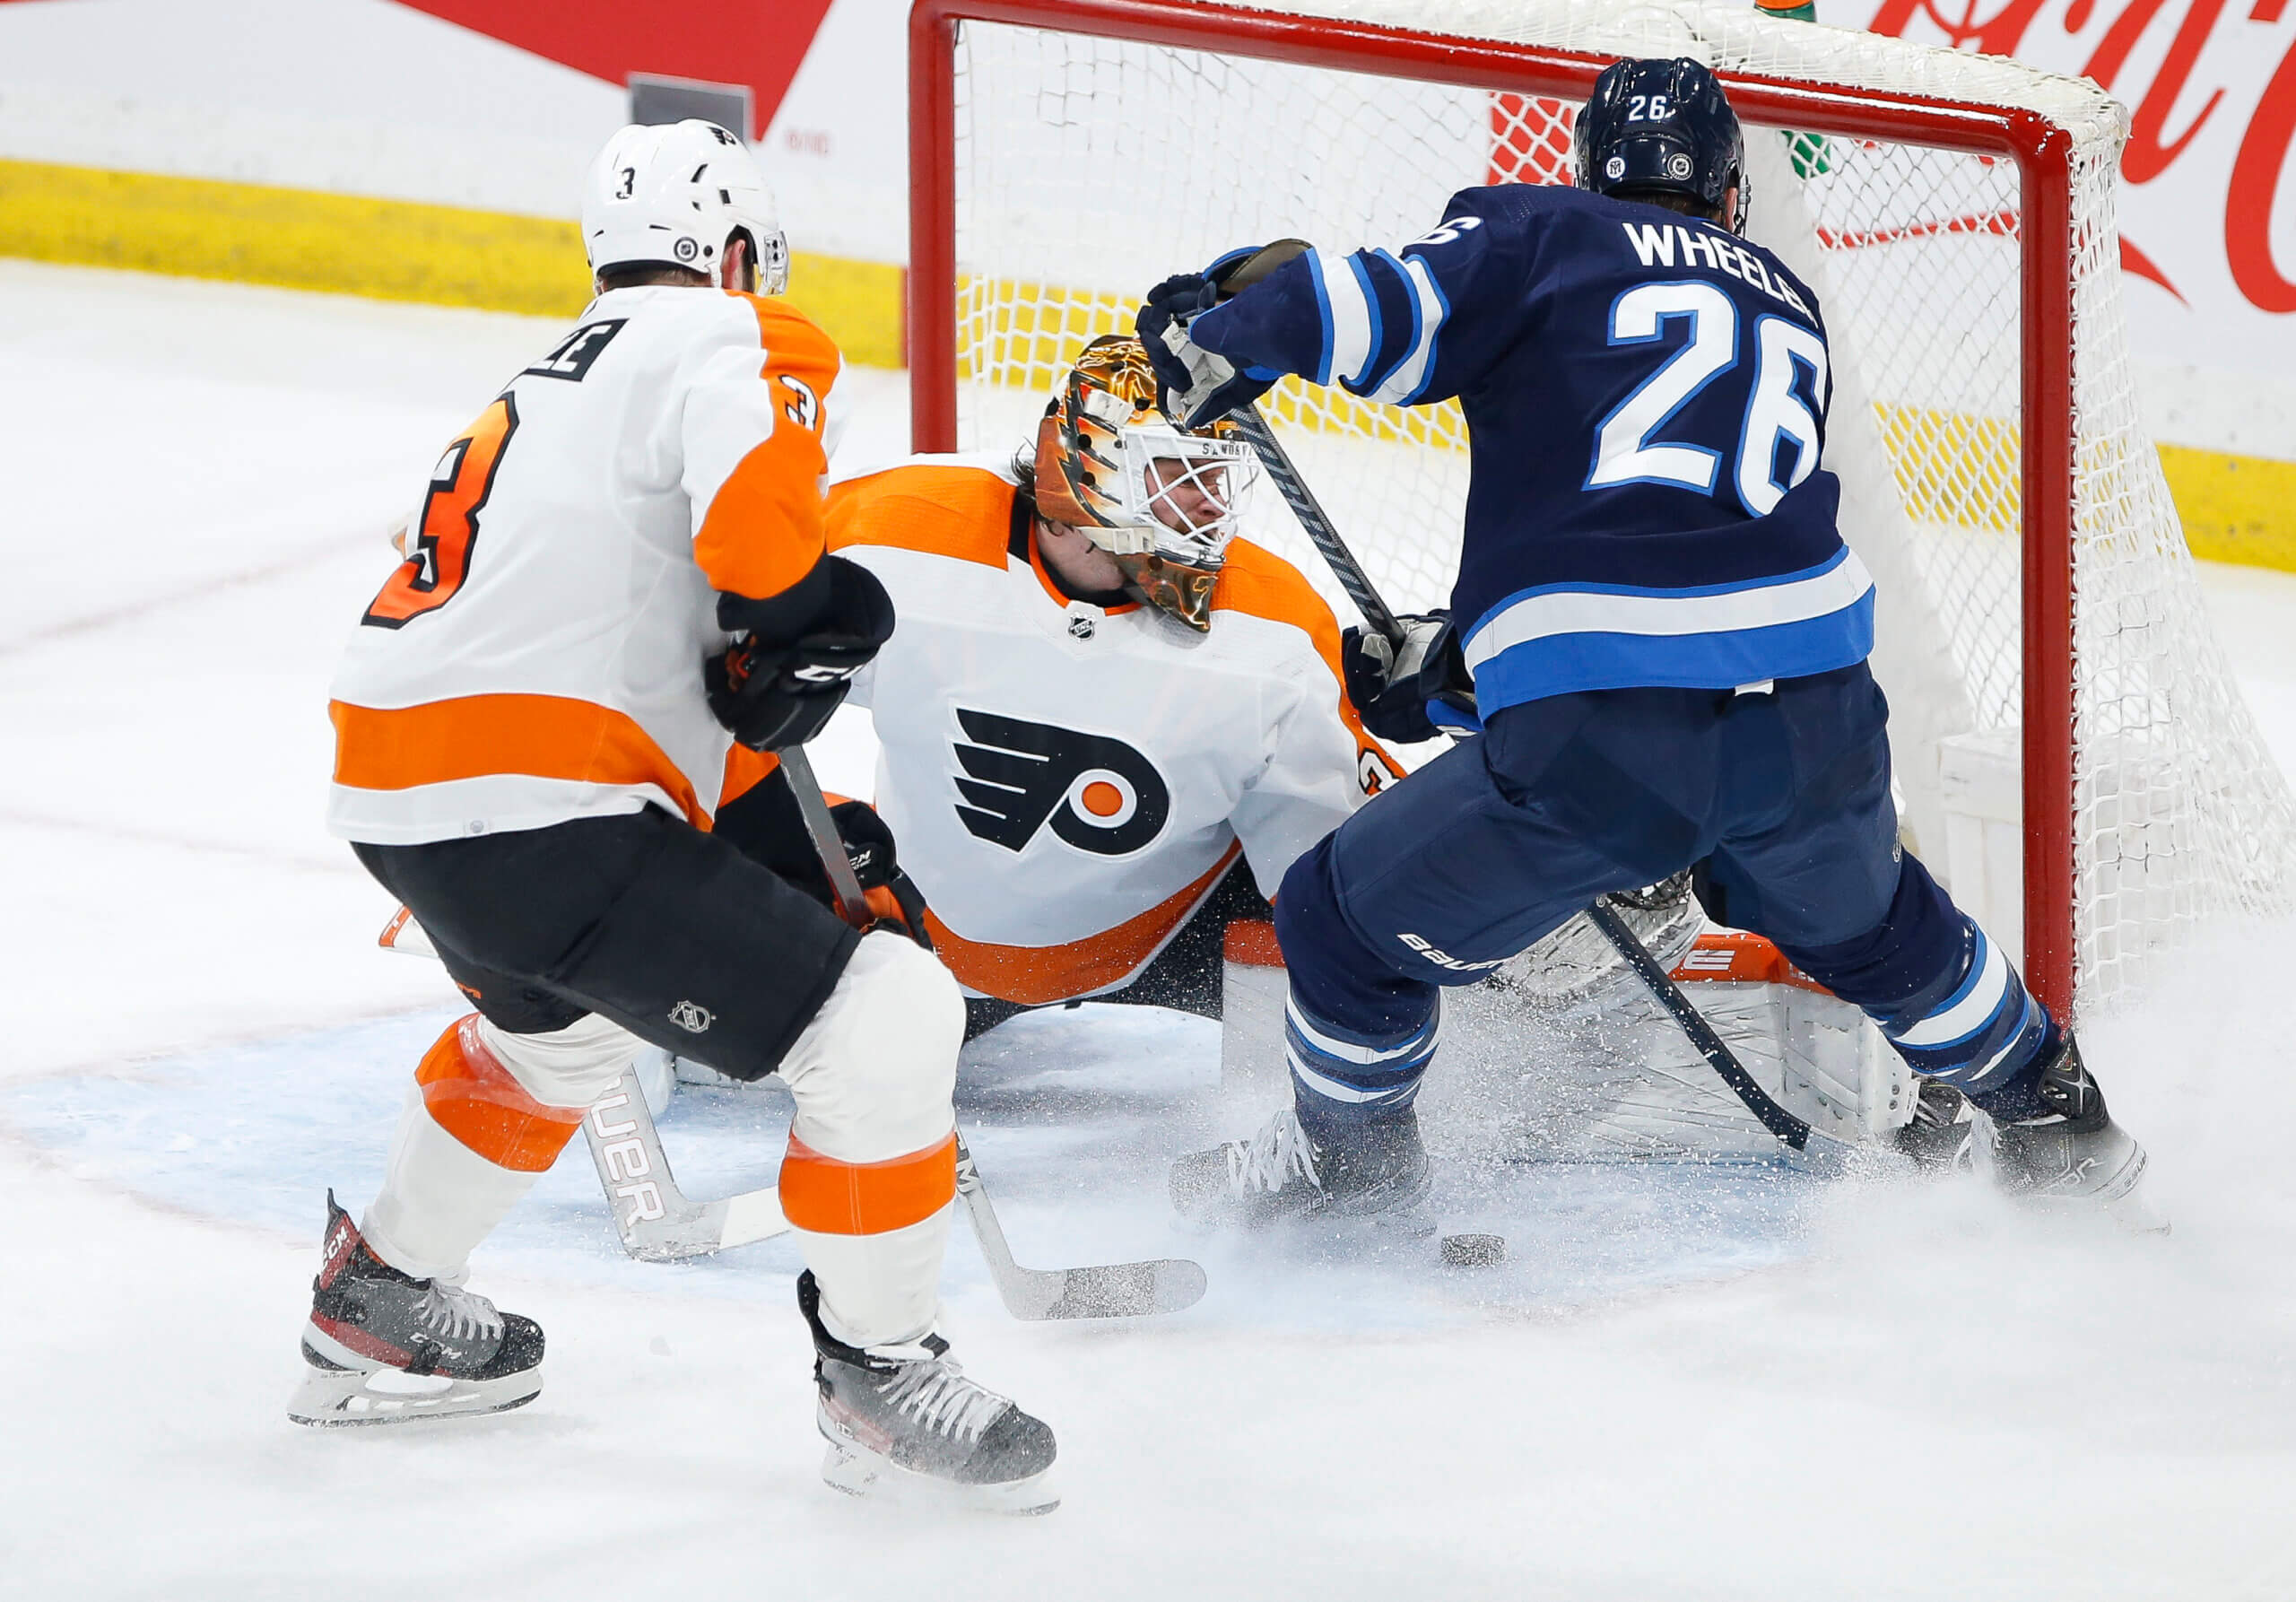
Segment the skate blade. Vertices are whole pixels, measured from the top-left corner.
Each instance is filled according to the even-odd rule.
[[[305,1375],[287,1406],[288,1416],[297,1424],[323,1428],[400,1424],[419,1420],[487,1415],[512,1410],[532,1401],[541,1388],[540,1367],[493,1380],[457,1380],[442,1376],[417,1376],[396,1370],[322,1369],[306,1364]]]
[[[1040,1516],[1058,1508],[1061,1499],[1050,1467],[1022,1480],[992,1485],[964,1484],[943,1480],[900,1467],[885,1458],[844,1442],[831,1440],[827,1444],[822,1471],[822,1479],[831,1488],[856,1498],[871,1498],[897,1505],[952,1507],[1013,1516]]]

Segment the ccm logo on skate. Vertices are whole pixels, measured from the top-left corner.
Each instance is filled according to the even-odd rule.
[[[1048,824],[1063,842],[1092,854],[1120,857],[1145,848],[1160,835],[1170,817],[1170,788],[1147,757],[1118,739],[959,708],[955,713],[964,736],[976,744],[954,743],[953,750],[964,774],[953,779],[964,801],[955,810],[970,833],[1018,853]]]
[[[666,1210],[658,1185],[650,1176],[650,1161],[643,1143],[635,1137],[638,1123],[627,1118],[614,1119],[612,1115],[630,1104],[628,1093],[616,1092],[595,1102],[587,1115],[592,1130],[599,1141],[599,1161],[604,1164],[609,1189],[617,1202],[628,1205],[622,1227],[665,1217]]]
[[[1432,963],[1447,970],[1464,973],[1487,971],[1501,965],[1505,959],[1474,962],[1462,961],[1452,957],[1415,934],[1403,933],[1397,936],[1403,944]]]

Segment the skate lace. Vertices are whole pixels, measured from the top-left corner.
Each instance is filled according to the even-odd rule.
[[[1230,1183],[1233,1190],[1277,1192],[1295,1172],[1320,1189],[1324,1188],[1315,1164],[1315,1151],[1301,1127],[1295,1112],[1288,1109],[1273,1119],[1248,1142],[1231,1142],[1226,1147]]]
[[[969,1443],[977,1440],[1010,1404],[1008,1399],[968,1379],[953,1361],[937,1360],[909,1363],[881,1388],[883,1399],[925,1429]]]
[[[422,1297],[414,1303],[412,1314],[427,1328],[445,1338],[461,1340],[482,1336],[500,1336],[504,1328],[502,1317],[489,1299],[456,1286],[445,1285],[433,1281]]]

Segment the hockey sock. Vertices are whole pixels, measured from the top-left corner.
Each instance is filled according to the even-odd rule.
[[[1400,1117],[1412,1107],[1434,1052],[1439,1031],[1440,1003],[1433,997],[1424,1020],[1407,1031],[1372,1034],[1350,1029],[1314,1014],[1302,1004],[1296,985],[1287,998],[1284,1033],[1286,1057],[1301,1126],[1319,1146],[1347,1138],[1365,1126]]]
[[[2057,1032],[2052,1018],[2026,988],[2008,959],[1973,922],[1963,917],[1964,943],[1960,962],[1928,990],[1890,1016],[1877,1018],[1886,1036],[1917,1073],[1951,1084],[1973,1096],[2001,1091],[2022,1075],[2032,1077]]]
[[[2005,953],[1950,899],[1918,859],[1907,853],[1891,907],[1873,930],[1850,940],[1823,946],[1779,944],[1788,956],[1811,977],[1866,1012],[1915,1072],[1977,1096],[1999,1092],[2022,1075],[2033,1076],[2057,1037],[2054,1022],[2025,987]]]
[[[821,1290],[822,1322],[838,1338],[857,1347],[914,1341],[931,1329],[935,1320],[939,1276],[955,1194],[955,1137],[952,1132],[926,1148],[877,1162],[848,1162],[813,1150],[793,1131],[779,1181],[781,1204]]]
[[[550,1035],[510,1036],[474,1013],[448,1026],[420,1064],[393,1141],[383,1185],[361,1223],[361,1233],[381,1259],[413,1277],[458,1280],[465,1271],[469,1253],[530,1189],[578,1128],[587,1105],[618,1074],[639,1042],[624,1031],[594,1016]]]
[[[837,985],[778,1067],[796,1105],[780,1182],[781,1203],[820,1288],[823,1324],[839,1339],[859,1346],[915,1340],[932,1328],[937,1309],[940,1270],[955,1191],[954,1073],[966,1014],[955,982],[935,959],[905,937],[878,931],[857,943]]]

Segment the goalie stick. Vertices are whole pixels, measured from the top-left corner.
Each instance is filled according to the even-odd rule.
[[[1817,1131],[1764,1091],[1605,900],[1598,896],[1587,910],[1590,920],[1683,1032],[1694,1048],[1761,1126],[1814,1172],[1838,1173],[1845,1170],[1852,1146]],[[1400,647],[1405,632],[1254,404],[1248,404],[1229,414],[1309,537],[1370,628]]]
[[[1178,1311],[1195,1304],[1205,1294],[1209,1282],[1203,1267],[1192,1260],[1169,1258],[1051,1270],[1025,1268],[1015,1261],[961,1133],[956,1135],[957,1193],[970,1221],[1001,1301],[1016,1319],[1039,1320],[1137,1316]],[[822,860],[839,914],[857,927],[865,928],[872,919],[864,893],[805,753],[795,745],[779,753],[780,763],[812,841]]]

